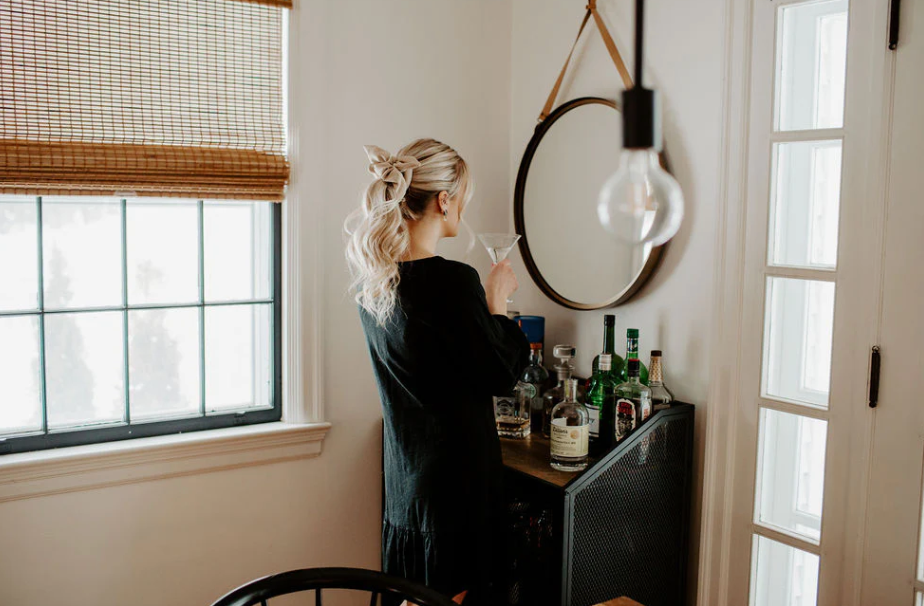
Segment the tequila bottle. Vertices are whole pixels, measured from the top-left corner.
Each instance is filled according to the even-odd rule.
[[[565,381],[565,391],[564,400],[553,408],[551,418],[551,468],[562,471],[581,471],[587,467],[587,463],[589,444],[589,415],[585,406],[576,400],[577,380],[572,378]]]
[[[615,436],[617,441],[623,440],[635,429],[651,415],[651,390],[640,382],[639,371],[640,362],[636,359],[629,359],[627,363],[628,381],[616,386],[616,404],[617,412]]]
[[[615,400],[615,389],[619,383],[612,371],[612,355],[607,353],[602,353],[599,357],[599,368],[592,378],[587,398],[585,402],[590,416],[590,438],[595,444],[595,448],[607,449],[612,443],[614,432]],[[599,439],[600,444],[596,444]]]
[[[612,355],[612,365],[611,370],[617,377],[622,372],[624,363],[623,358],[617,355],[615,351],[615,315],[608,314],[604,316],[604,336],[602,353]],[[592,376],[597,373],[599,366],[600,355],[597,355],[592,362]]]
[[[655,411],[670,408],[670,403],[675,399],[663,381],[663,375],[662,352],[659,350],[651,350],[650,364],[649,387],[651,391],[652,410]]]
[[[526,437],[532,431],[541,432],[543,415],[543,401],[541,395],[547,383],[549,377],[548,372],[542,365],[542,344],[534,343],[529,346],[531,347],[529,364],[524,370],[517,384],[516,389],[518,416],[527,421],[523,434],[511,437]]]
[[[625,363],[619,373],[619,382],[623,383],[627,382],[629,377],[627,371],[628,361],[634,359],[639,361],[640,374],[639,375],[641,383],[645,385],[649,384],[649,375],[648,368],[640,361],[638,352],[639,334],[638,329],[631,328],[627,330],[627,339]]]

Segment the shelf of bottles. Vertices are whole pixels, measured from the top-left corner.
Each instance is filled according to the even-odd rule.
[[[675,400],[665,384],[661,351],[653,350],[647,366],[639,360],[639,330],[627,330],[625,356],[616,354],[615,317],[607,314],[604,320],[603,351],[593,360],[593,374],[585,381],[574,376],[575,347],[567,344],[554,345],[553,354],[557,361],[550,374],[543,366],[542,343],[533,343],[530,364],[523,372],[513,394],[495,399],[497,424],[507,475],[507,569],[504,576],[507,604],[590,606],[624,595],[648,606],[675,605],[684,603],[693,437],[693,406]]]

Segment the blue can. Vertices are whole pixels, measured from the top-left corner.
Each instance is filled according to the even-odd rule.
[[[544,346],[545,324],[545,318],[541,316],[520,315],[513,318],[518,324],[530,343],[538,343]]]

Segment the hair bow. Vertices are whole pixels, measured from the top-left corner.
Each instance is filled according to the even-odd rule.
[[[385,204],[398,205],[405,196],[413,176],[413,170],[421,166],[420,162],[412,156],[393,156],[388,152],[376,146],[369,145],[363,147],[370,161],[369,172],[377,178],[383,189],[383,199]]]

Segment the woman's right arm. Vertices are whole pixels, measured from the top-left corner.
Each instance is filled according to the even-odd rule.
[[[529,343],[519,326],[503,314],[494,313],[502,300],[503,311],[506,312],[506,298],[510,292],[500,280],[510,280],[501,273],[496,279],[489,278],[486,285],[495,300],[489,303],[486,288],[482,287],[478,273],[473,269],[466,266],[460,277],[459,290],[453,289],[454,311],[453,323],[456,342],[466,351],[465,356],[477,371],[491,395],[503,395],[512,389],[529,360]],[[512,272],[507,264],[506,271]]]

